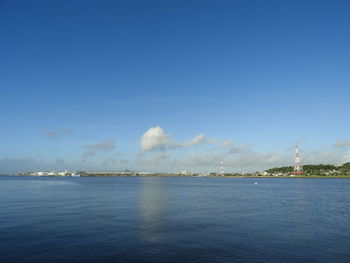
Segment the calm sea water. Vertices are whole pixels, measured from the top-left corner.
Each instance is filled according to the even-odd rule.
[[[350,180],[344,179],[264,179],[190,178],[145,178],[141,177],[101,178],[8,177],[4,176],[0,178],[0,263],[22,262],[187,262],[350,262]]]

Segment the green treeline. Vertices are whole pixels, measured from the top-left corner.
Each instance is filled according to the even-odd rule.
[[[330,175],[334,174],[335,175],[339,174],[344,175],[350,174],[350,162],[348,162],[344,164],[339,166],[340,165],[321,164],[313,165],[305,165],[303,166],[303,170],[305,175]],[[271,174],[282,173],[284,174],[293,172],[293,168],[292,166],[288,166],[286,167],[282,167],[272,168],[265,171],[269,173]]]

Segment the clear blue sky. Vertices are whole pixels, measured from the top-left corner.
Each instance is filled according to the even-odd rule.
[[[57,169],[118,170],[127,168],[146,171],[175,169],[215,170],[219,159],[226,159],[227,171],[257,169],[292,162],[293,154],[288,148],[299,141],[304,161],[340,163],[349,160],[350,130],[349,118],[350,112],[350,1],[340,1],[142,1],[4,1],[0,1],[0,84],[1,94],[0,174],[31,169]],[[141,136],[152,127],[160,127],[160,133],[150,135],[151,147],[144,150],[140,144]],[[186,144],[200,134],[204,134],[202,140]],[[255,161],[271,157],[267,164]],[[239,148],[243,152],[228,154]],[[258,164],[252,166],[249,160]]]

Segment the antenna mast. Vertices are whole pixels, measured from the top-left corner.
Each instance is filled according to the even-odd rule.
[[[221,161],[220,171],[220,175],[223,176],[224,176],[224,161]]]
[[[303,174],[303,169],[301,163],[300,156],[298,148],[298,146],[296,146],[295,150],[296,154],[295,158],[294,169],[293,174],[295,175],[299,175]]]

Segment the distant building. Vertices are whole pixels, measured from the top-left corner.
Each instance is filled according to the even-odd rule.
[[[267,176],[270,174],[268,173],[269,172],[264,171],[260,172],[260,175],[263,176]]]

